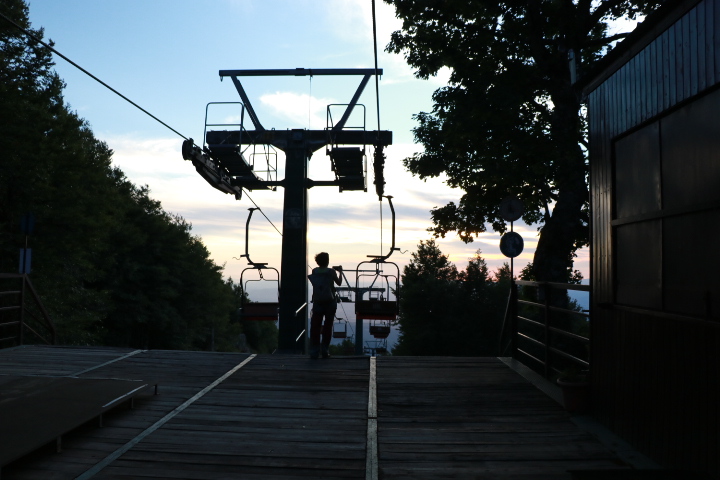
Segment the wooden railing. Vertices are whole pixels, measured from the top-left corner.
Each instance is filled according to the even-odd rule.
[[[568,371],[589,371],[591,366],[589,331],[590,314],[589,310],[583,310],[568,297],[567,290],[590,292],[590,285],[569,284],[548,282],[514,281],[511,287],[501,342],[501,354],[508,354],[550,379]]]
[[[52,321],[30,280],[27,274],[0,274],[0,349],[27,343],[29,339],[31,343],[41,342],[47,344],[56,344],[56,331]]]

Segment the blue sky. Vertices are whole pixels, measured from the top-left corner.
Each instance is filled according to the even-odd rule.
[[[299,68],[373,68],[371,0],[65,0],[29,0],[32,27],[43,27],[59,51],[198,144],[203,136],[206,103],[240,100],[230,80],[219,81],[219,69]],[[180,155],[182,139],[59,58],[55,69],[66,82],[65,99],[88,122],[96,135],[114,150],[114,161],[134,183],[149,186],[153,197],[161,201],[165,210],[182,215],[202,238],[216,263],[225,265],[225,275],[238,279],[245,263],[232,258],[244,253],[244,226],[250,202],[245,196],[240,202],[211,188]],[[402,159],[422,149],[412,141],[413,114],[432,109],[431,93],[446,82],[446,72],[430,80],[417,80],[401,56],[384,53],[391,32],[401,27],[392,7],[377,0],[379,68],[385,69],[379,89],[381,128],[393,131],[394,144],[386,150],[386,194],[393,195],[397,218],[397,245],[406,253],[391,257],[401,266],[408,263],[419,241],[429,239],[430,209],[459,199],[461,192],[448,188],[441,179],[422,181],[402,169]],[[382,249],[379,205],[369,178],[369,192],[340,192],[331,186],[310,190],[309,255],[322,251],[330,252],[331,262],[351,269],[368,254],[386,253],[390,236],[389,210],[385,204]],[[264,127],[324,129],[326,104],[350,101],[360,77],[263,77],[242,81]],[[438,240],[442,250],[462,269],[479,247],[492,270],[506,260],[499,251],[499,235],[491,231],[468,245],[454,237]],[[255,213],[250,234],[251,258],[279,267],[281,237],[262,216]],[[283,192],[255,191],[250,194],[276,226],[281,230]],[[525,239],[525,252],[515,261],[520,267],[531,260],[537,240],[535,227],[514,226]],[[321,149],[310,160],[310,177],[319,180],[331,178],[328,158]],[[359,102],[366,105],[366,128],[376,130],[375,89],[371,81]],[[575,267],[588,274],[587,252],[582,252]]]

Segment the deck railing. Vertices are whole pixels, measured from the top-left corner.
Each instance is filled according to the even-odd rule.
[[[589,332],[590,312],[583,309],[567,295],[568,290],[590,292],[590,285],[569,284],[549,282],[516,281],[512,283],[501,341],[501,353],[510,355],[550,379],[568,371],[589,371],[591,365]]]
[[[24,344],[30,339],[33,343],[40,342],[47,344],[56,344],[56,331],[52,321],[27,274],[0,274],[0,349]]]

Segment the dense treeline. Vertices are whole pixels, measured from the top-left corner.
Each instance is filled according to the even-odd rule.
[[[393,355],[498,356],[500,335],[510,287],[510,268],[506,264],[491,275],[480,251],[470,260],[466,269],[461,271],[443,254],[434,239],[419,243],[417,252],[412,253],[412,261],[403,269],[400,302],[399,328],[400,334],[398,342],[392,351]]]
[[[112,163],[112,149],[94,137],[89,125],[65,104],[62,93],[65,84],[54,71],[50,51],[0,19],[0,143],[4,152],[0,164],[0,272],[18,272],[18,250],[26,240],[20,229],[20,218],[29,211],[36,217],[36,227],[28,242],[33,251],[31,277],[58,329],[61,344],[129,346],[143,348],[236,350],[243,347],[242,332],[251,350],[268,351],[274,348],[275,325],[243,326],[235,314],[243,292],[236,283],[222,278],[222,268],[210,259],[209,252],[184,219],[164,211],[159,202],[150,198],[148,188],[135,186]],[[23,0],[3,0],[1,12],[29,30],[28,7]],[[30,30],[42,39],[43,30]]]

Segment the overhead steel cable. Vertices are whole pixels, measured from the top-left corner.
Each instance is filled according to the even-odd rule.
[[[116,90],[82,67],[36,36],[32,33],[19,25],[0,12],[0,18],[2,18],[24,33],[30,38],[43,45],[57,55],[99,83],[114,93],[164,126],[184,139],[189,139],[155,116]]]
[[[247,197],[257,208],[266,219],[280,235],[281,236],[283,236],[281,232],[267,216],[263,211],[257,204],[249,195],[247,191],[248,190],[243,189],[244,192]]]
[[[21,31],[33,40],[41,44],[66,61],[111,91],[126,101],[182,138],[188,141],[188,138],[137,104],[79,65],[47,43],[42,40],[26,29],[19,25],[4,14],[0,13],[0,17]],[[282,236],[280,231],[257,204],[244,189],[246,195],[255,206],[278,233]]]
[[[380,134],[380,112],[379,89],[379,81],[377,73],[378,69],[377,36],[376,20],[375,7],[375,0],[372,0],[372,14],[373,36],[374,56],[375,76],[376,98],[377,121],[378,139]]]

